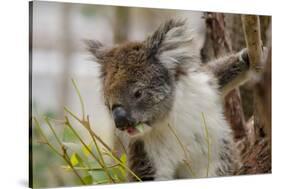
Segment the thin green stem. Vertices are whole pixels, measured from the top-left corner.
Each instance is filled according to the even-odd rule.
[[[78,173],[74,168],[71,163],[70,159],[68,155],[64,145],[63,144],[59,139],[59,138],[56,133],[53,127],[49,121],[47,116],[45,119],[45,120],[50,129],[54,135],[57,141],[61,147],[63,152],[63,159],[64,157],[66,161],[67,161],[71,168],[74,172],[79,178],[84,185],[85,185],[85,183],[81,177]]]
[[[64,107],[64,110],[68,113],[75,119],[83,125],[85,123],[82,121],[74,114],[66,107]]]
[[[72,164],[70,159],[65,148],[63,147],[62,146],[63,152],[63,157],[67,163],[71,168],[75,174],[79,179],[83,185],[87,185],[86,184],[82,178],[77,171],[77,169],[76,171]]]
[[[88,129],[89,133],[95,137],[107,150],[112,155],[110,155],[113,159],[117,160],[117,162],[121,164],[121,166],[129,172],[139,180],[141,181],[141,179],[136,175],[135,174],[132,170],[125,165],[120,161],[118,157],[112,149],[111,151],[111,148],[98,136],[90,129],[90,125],[85,125],[85,122],[82,121],[67,108],[66,107],[64,108],[66,112],[67,112],[75,119],[81,124]]]
[[[74,169],[79,170],[95,171],[104,171],[104,169],[102,168],[96,168],[82,167],[74,167]],[[118,164],[114,164],[116,165],[107,166],[108,169],[114,168],[122,165]],[[70,167],[64,166],[62,166],[63,168],[67,169]]]
[[[129,168],[121,161],[113,155],[111,151],[107,151],[109,152],[104,152],[105,154],[109,156],[113,159],[121,165],[119,166],[121,166],[125,169],[137,179],[137,180],[142,181],[133,171]]]
[[[185,156],[185,160],[184,163],[190,171],[190,172],[192,176],[192,177],[196,177],[195,173],[194,172],[191,167],[190,163],[188,161],[188,153],[189,153],[185,147],[184,146],[177,134],[175,130],[169,125],[171,124],[168,124],[169,129],[170,129],[177,140],[177,141],[181,147],[183,151]]]
[[[92,138],[92,139],[94,142],[94,144],[97,150],[102,164],[106,173],[111,180],[113,183],[114,181],[109,172],[106,165],[103,157],[100,151],[100,149],[98,145],[94,135],[92,134],[90,134]],[[84,127],[89,131],[90,131],[90,128],[89,116],[87,116],[87,126]],[[90,133],[92,132],[88,132]]]
[[[110,180],[111,182],[115,182],[114,181],[110,175],[107,169],[106,168],[106,167],[101,161],[98,157],[96,157],[94,153],[92,151],[85,143],[76,131],[71,125],[69,121],[68,117],[65,117],[66,121],[66,124],[71,130],[79,140],[82,144],[89,152],[94,159],[98,162],[101,167],[105,169],[105,172],[107,176]]]
[[[80,104],[81,104],[82,112],[82,120],[85,120],[85,108],[84,104],[83,99],[76,83],[74,79],[71,79],[73,85],[79,98]]]
[[[51,150],[55,152],[57,155],[61,156],[63,155],[58,152],[60,151],[58,151],[49,143],[48,139],[44,133],[38,121],[34,116],[33,119],[36,127],[40,133],[41,135],[44,139],[44,143],[49,146]]]
[[[208,161],[207,166],[206,175],[208,178],[209,173],[210,161],[211,156],[210,141],[209,134],[205,118],[204,114],[202,111],[202,115],[205,131],[206,139],[208,151]]]
[[[64,108],[67,113],[68,113],[75,119],[83,126],[86,127],[88,130],[90,134],[91,135],[92,135],[104,146],[107,150],[112,152],[112,154],[116,157],[118,157],[105,142],[97,135],[90,129],[89,130],[88,127],[90,127],[89,125],[85,126],[85,122],[82,121],[67,108],[66,107]]]
[[[49,117],[45,116],[45,120],[47,117],[49,121],[50,120],[60,124],[65,124],[65,120],[56,119]]]
[[[114,135],[117,139],[118,142],[122,148],[123,152],[127,155],[127,152],[125,147],[123,143],[118,135],[117,136],[115,132]]]
[[[34,116],[33,119],[35,123],[35,125],[38,129],[41,135],[44,139],[45,140],[45,144],[47,144],[52,151],[53,151],[60,157],[70,166],[74,173],[79,179],[83,185],[87,185],[86,184],[76,170],[75,171],[70,161],[68,156],[64,154],[66,153],[66,151],[63,145],[61,147],[63,151],[63,154],[62,154],[53,147],[50,143],[48,139],[41,128],[39,123],[37,119]]]
[[[92,151],[85,143],[80,136],[76,131],[71,125],[69,121],[68,117],[65,117],[66,121],[66,124],[71,130],[78,139],[91,155],[100,165],[101,167],[102,165],[100,161],[95,155]]]
[[[54,135],[56,139],[60,146],[63,146],[62,142],[59,140],[59,138],[56,133],[49,120],[47,116],[45,119],[45,120],[50,129]]]

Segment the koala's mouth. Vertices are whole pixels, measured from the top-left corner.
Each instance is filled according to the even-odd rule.
[[[136,131],[137,133],[137,129],[135,127],[131,126],[128,127],[120,129],[123,131],[126,131],[129,135],[130,133],[130,135],[135,133]]]
[[[149,123],[150,122],[142,122],[144,123],[139,123],[133,126],[128,126],[124,128],[121,128],[121,130],[126,132],[128,135],[133,136],[139,135],[144,133],[148,131],[150,128],[151,130],[151,127]]]

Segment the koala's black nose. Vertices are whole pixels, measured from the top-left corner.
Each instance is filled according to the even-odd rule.
[[[128,127],[130,125],[130,121],[128,117],[128,114],[125,109],[121,106],[113,106],[112,111],[113,118],[115,123],[116,127],[120,129]]]

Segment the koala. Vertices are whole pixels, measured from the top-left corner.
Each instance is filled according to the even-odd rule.
[[[195,47],[195,43],[186,21],[171,19],[158,27],[155,32],[144,40],[139,42],[126,42],[109,48],[97,41],[87,41],[88,49],[94,57],[95,61],[100,65],[100,75],[104,100],[117,131],[127,143],[128,161],[128,166],[142,181],[153,180],[165,180],[183,178],[197,178],[232,175],[240,165],[239,154],[234,143],[232,131],[223,114],[222,95],[246,78],[249,67],[247,53],[245,49],[238,53],[228,55],[205,65],[201,63],[200,57]],[[135,127],[140,124],[145,127],[142,133]],[[137,180],[134,176],[128,175],[131,181]]]

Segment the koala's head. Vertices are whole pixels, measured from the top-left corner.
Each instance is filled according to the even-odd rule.
[[[151,127],[156,122],[164,119],[169,113],[173,105],[176,83],[180,80],[182,76],[186,75],[186,67],[193,64],[194,54],[194,48],[191,44],[192,38],[187,29],[184,21],[169,20],[158,28],[154,33],[145,40],[141,42],[128,42],[111,48],[105,47],[102,43],[95,41],[87,41],[89,50],[94,56],[96,60],[101,66],[101,73],[104,98],[107,106],[113,117],[116,127],[122,130],[126,130],[130,134],[134,135],[137,131],[134,127],[139,124],[145,124]]]

